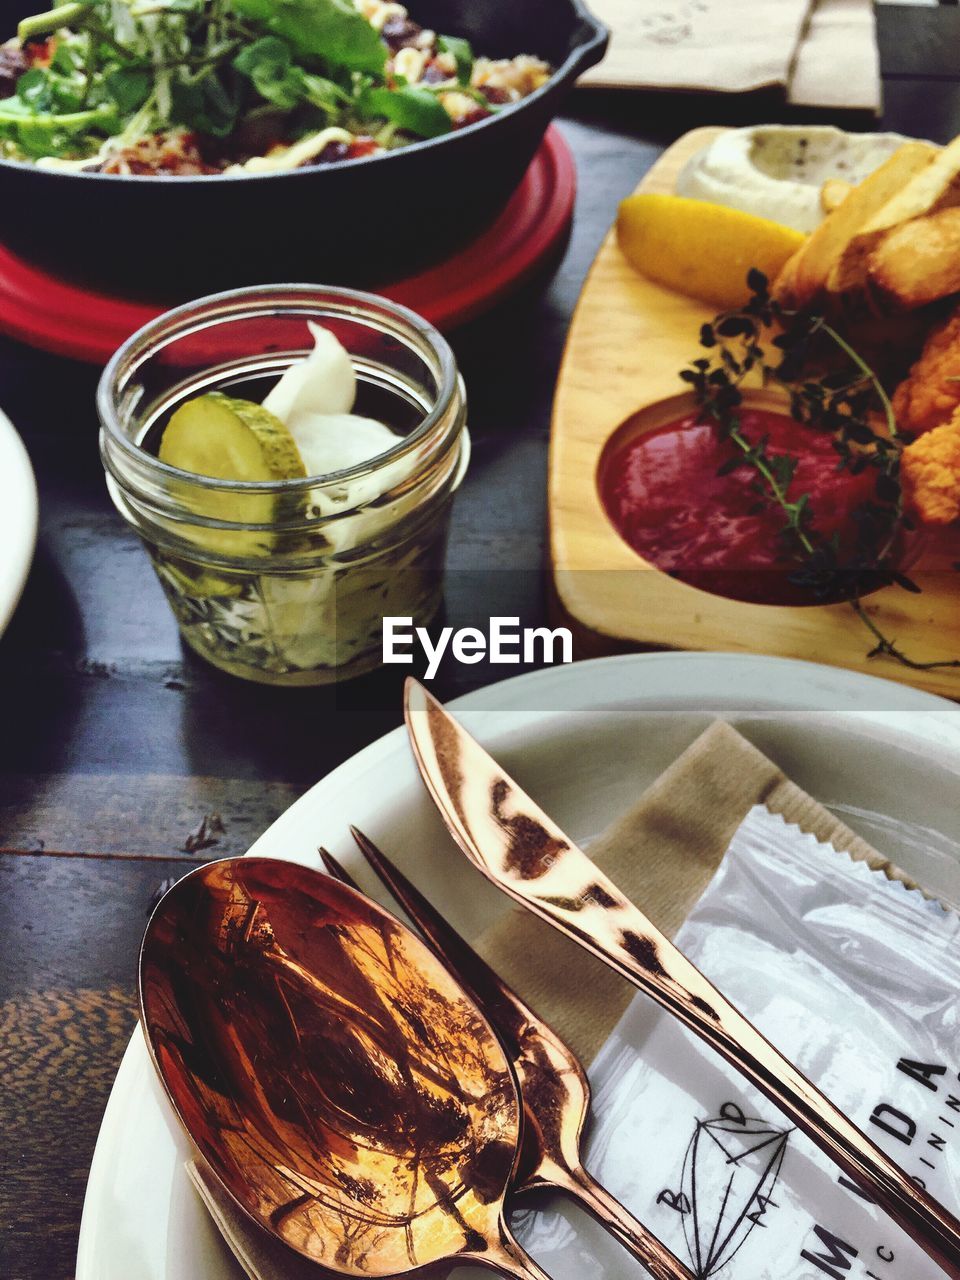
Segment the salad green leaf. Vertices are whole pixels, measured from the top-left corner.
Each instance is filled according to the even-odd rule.
[[[260,22],[270,32],[285,39],[297,53],[321,58],[327,63],[351,70],[383,75],[388,51],[376,31],[348,0],[233,0],[233,8],[244,17]]]
[[[22,98],[16,96],[0,101],[0,137],[14,140],[25,154],[33,158],[66,155],[75,149],[77,137],[97,128],[107,130],[118,126],[115,108],[103,105],[86,111],[38,114]]]
[[[462,37],[444,36],[437,37],[437,46],[440,51],[451,54],[455,58],[457,78],[460,84],[466,86],[470,84],[475,59],[470,42]]]
[[[394,89],[381,87],[369,88],[361,96],[360,105],[362,112],[375,116],[380,116],[401,128],[424,138],[431,138],[451,131],[452,125],[450,118],[434,93],[418,85],[398,84]]]
[[[244,49],[234,58],[233,65],[240,73],[248,78],[260,96],[281,109],[289,110],[308,102],[331,116],[350,101],[350,96],[330,79],[308,72],[294,62],[290,46],[278,37],[265,37]]]
[[[239,95],[213,74],[203,74],[195,78],[177,77],[171,83],[172,121],[191,129],[219,138],[227,137],[232,131],[238,118],[240,105]]]
[[[16,97],[24,104],[30,107],[35,113],[40,110],[50,109],[52,105],[52,95],[50,89],[50,77],[46,71],[38,67],[33,67],[19,77],[16,87]]]
[[[104,87],[116,105],[121,114],[127,115],[137,111],[148,99],[152,90],[153,79],[150,71],[145,68],[117,66],[104,76]]]
[[[85,37],[75,37],[58,40],[50,64],[50,70],[65,75],[71,75],[84,72],[89,43]]]
[[[266,100],[284,109],[291,109],[304,100],[305,94],[304,82],[305,74],[302,69],[294,64],[290,47],[286,42],[275,36],[267,36],[246,47],[233,59],[233,66],[251,81],[258,93]]]
[[[57,75],[47,68],[33,67],[21,76],[17,82],[16,97],[35,114],[49,113],[54,114],[74,113],[86,107],[85,96],[86,83],[84,78],[71,74],[67,76]]]
[[[331,115],[335,114],[351,101],[350,95],[344,92],[338,84],[322,76],[306,73],[304,77],[304,92],[305,100],[315,107]]]

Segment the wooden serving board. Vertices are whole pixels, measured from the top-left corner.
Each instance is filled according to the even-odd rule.
[[[596,478],[603,448],[613,432],[631,415],[687,390],[677,373],[699,354],[698,329],[714,309],[649,281],[628,265],[610,231],[591,269],[571,324],[554,403],[549,470],[550,551],[556,604],[584,653],[600,653],[640,647],[749,652],[826,662],[898,680],[960,700],[960,668],[914,671],[887,657],[868,658],[872,637],[849,605],[789,607],[748,604],[713,595],[675,580],[644,561],[620,537],[602,508]],[[960,657],[960,575],[951,566],[960,560],[960,531],[955,527],[930,540],[910,574],[923,589],[918,596],[896,587],[872,594],[863,602],[887,635],[917,662]],[[638,186],[641,192],[671,193],[684,163],[722,131],[703,127],[686,134],[663,155]],[[649,427],[658,425],[657,412],[649,411]]]

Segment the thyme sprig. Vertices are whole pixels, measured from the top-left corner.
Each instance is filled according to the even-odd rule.
[[[899,470],[904,440],[899,432],[889,396],[873,369],[822,315],[786,309],[771,296],[765,275],[754,269],[746,277],[751,295],[744,307],[724,312],[700,329],[700,345],[712,354],[696,359],[679,376],[692,387],[703,418],[712,422],[737,451],[720,469],[721,475],[748,465],[756,474],[752,485],[760,509],[773,503],[785,517],[780,536],[796,564],[789,581],[808,590],[818,602],[846,600],[876,641],[868,656],[884,655],[915,671],[960,666],[960,658],[921,662],[907,655],[882,630],[863,604],[864,595],[891,584],[914,593],[921,588],[895,566],[899,538],[913,527],[905,508]],[[808,493],[790,496],[799,459],[770,451],[767,436],[753,444],[743,432],[740,413],[746,382],[779,386],[787,393],[792,417],[814,430],[830,434],[840,469],[857,475],[871,469],[874,479],[873,495],[850,512],[855,534],[853,548],[842,549],[838,534],[827,536],[816,527]]]

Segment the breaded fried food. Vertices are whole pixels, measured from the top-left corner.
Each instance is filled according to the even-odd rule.
[[[797,256],[797,262],[790,265],[790,281],[796,305],[805,306],[819,298],[825,292],[831,272],[851,241],[893,197],[931,166],[940,153],[940,149],[928,143],[911,141],[901,146],[881,165],[851,191],[843,201],[816,229]]]
[[[922,306],[960,291],[960,208],[952,207],[904,224],[888,232],[871,254],[868,265],[868,279],[881,304],[909,310]]]
[[[947,525],[960,518],[960,408],[957,408],[949,420],[920,437],[904,450],[901,460],[901,478],[907,506],[917,514],[922,522],[930,524]]]
[[[839,207],[854,188],[855,184],[839,178],[830,178],[823,183],[820,193],[820,203],[822,211],[825,215],[833,212]]]
[[[960,403],[960,308],[930,332],[919,358],[912,367],[908,376],[895,390],[892,403],[898,425],[902,430],[914,433],[928,432],[947,421]]]
[[[788,310],[800,309],[800,303],[798,295],[796,275],[803,246],[800,247],[786,262],[776,277],[771,287],[772,296],[784,307]]]
[[[826,286],[830,293],[840,294],[862,289],[866,286],[871,255],[889,231],[913,220],[960,204],[960,136],[945,147],[936,151],[929,162],[920,166],[901,187],[893,190],[883,204],[873,209],[854,231],[836,257],[829,271]]]

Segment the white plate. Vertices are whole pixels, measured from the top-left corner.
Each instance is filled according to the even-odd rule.
[[[844,816],[850,825],[941,894],[960,901],[960,708],[927,694],[837,669],[770,658],[703,654],[651,654],[605,659],[542,671],[478,691],[452,704],[467,725],[576,840],[587,842],[633,802],[644,788],[719,714],[781,765],[799,785]],[[75,1280],[235,1280],[240,1273],[200,1207],[182,1169],[188,1146],[167,1113],[137,1032],[124,1057],[107,1108],[88,1182]],[[396,730],[353,757],[302,797],[255,843],[252,852],[315,864],[316,845],[326,844],[368,888],[373,885],[352,846],[346,825],[356,822],[396,857],[457,927],[473,937],[504,907],[505,900],[455,852],[415,772],[403,730]],[[637,1275],[637,1265],[623,1255],[623,1279]],[[490,1272],[469,1270],[479,1279]]]
[[[36,485],[29,458],[22,442],[9,419],[0,410],[0,634],[2,634],[18,602],[31,562],[36,541],[38,510]]]

